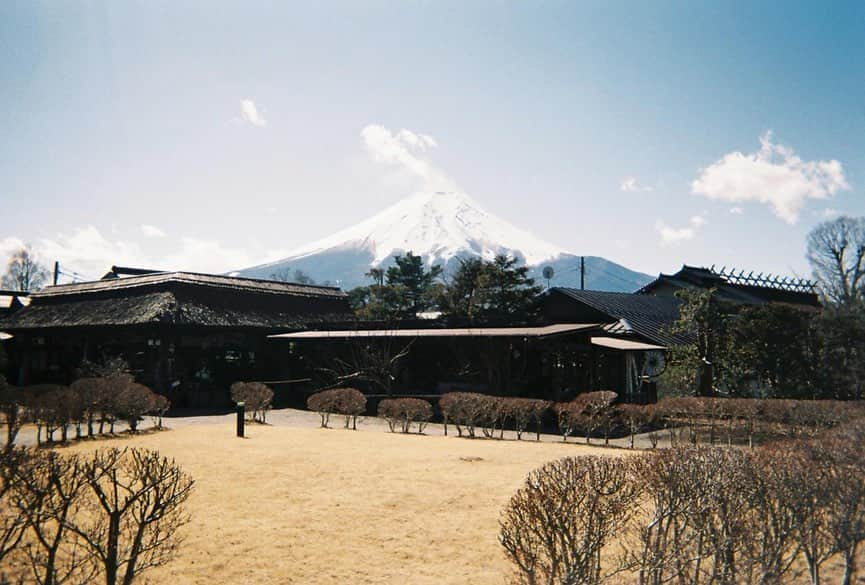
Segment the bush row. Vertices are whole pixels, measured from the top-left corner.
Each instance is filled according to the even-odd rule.
[[[520,490],[512,498],[502,514],[500,540],[522,583],[579,583],[591,585],[610,582],[722,584],[745,583],[777,584],[795,581],[801,566],[808,570],[809,582],[819,583],[827,561],[837,560],[845,573],[838,581],[849,585],[857,574],[858,548],[865,539],[865,461],[858,450],[865,435],[865,423],[860,419],[823,433],[818,440],[786,440],[748,450],[701,446],[690,446],[646,452],[643,456],[622,458],[582,457],[557,460],[531,473]]]
[[[513,426],[519,440],[530,424],[534,424],[538,440],[544,416],[549,410],[551,403],[543,400],[494,396],[467,392],[456,392],[443,394],[439,403],[443,418],[445,435],[447,435],[449,423],[455,426],[459,436],[463,436],[464,430],[468,437],[476,437],[476,429],[480,428],[485,437],[494,437],[497,430],[501,438],[506,426]]]
[[[155,425],[162,427],[162,417],[171,405],[168,399],[135,382],[132,376],[123,374],[105,378],[83,378],[73,382],[70,386],[47,384],[24,387],[0,386],[0,405],[7,429],[6,446],[13,445],[18,432],[23,424],[29,422],[37,425],[37,443],[44,441],[53,442],[59,430],[62,442],[67,440],[70,426],[75,428],[75,438],[83,438],[85,430],[88,437],[103,433],[106,423],[113,434],[116,421],[126,421],[133,432],[137,430],[140,422],[145,415],[153,416]],[[98,431],[94,428],[98,421]]]
[[[666,429],[672,446],[680,442],[714,444],[721,441],[753,445],[756,436],[764,439],[813,437],[818,433],[865,415],[864,404],[841,401],[717,398],[670,398],[651,405],[617,404],[618,395],[610,390],[579,394],[573,401],[558,403],[536,399],[495,396],[469,392],[444,393],[439,401],[446,436],[451,426],[456,428],[459,436],[504,437],[504,429],[513,429],[519,441],[530,426],[534,427],[537,439],[551,414],[564,441],[577,434],[584,436],[587,443],[595,436],[603,437],[605,445],[613,435],[628,434],[632,449],[636,433],[647,432],[652,446],[657,446],[661,436],[660,431]],[[379,405],[378,414],[387,421],[391,431],[408,432],[414,424],[420,433],[433,416],[432,406],[426,401],[414,398],[384,399]],[[322,415],[322,426],[327,426],[330,414],[335,413],[357,417],[366,408],[362,393],[351,389],[335,389],[311,395],[308,406]]]
[[[593,436],[602,435],[606,444],[613,433],[626,432],[630,437],[630,446],[634,447],[635,434],[648,431],[650,440],[655,447],[660,439],[659,430],[667,428],[672,445],[682,440],[695,444],[701,440],[713,444],[723,439],[729,444],[739,442],[753,445],[756,435],[764,439],[785,438],[807,438],[865,415],[865,405],[859,402],[814,400],[709,398],[671,398],[651,405],[617,404],[618,395],[610,390],[582,393],[570,402],[557,403],[541,400],[501,397],[472,393],[449,393],[442,396],[440,405],[445,424],[445,435],[449,423],[457,427],[458,433],[474,437],[479,427],[484,435],[490,437],[508,427],[514,428],[519,438],[531,422],[539,432],[548,412],[555,416],[559,432],[565,441],[572,435],[581,434],[589,443]]]
[[[687,433],[687,440],[693,444],[699,442],[701,434],[706,442],[711,444],[724,439],[729,445],[738,440],[753,446],[756,435],[765,439],[804,438],[814,437],[819,433],[865,415],[862,402],[823,400],[754,399],[698,397],[662,399],[658,404],[642,406],[642,412],[633,412],[630,416],[639,418],[644,426],[669,429],[671,445],[676,441],[674,428]]]

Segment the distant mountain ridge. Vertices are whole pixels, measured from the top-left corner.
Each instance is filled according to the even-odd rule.
[[[530,267],[531,275],[543,284],[548,284],[542,275],[543,267],[551,266],[555,274],[549,283],[553,286],[579,286],[579,255],[561,249],[487,212],[466,194],[458,192],[421,192],[404,199],[362,222],[295,250],[283,259],[239,270],[234,275],[269,279],[275,275],[289,275],[300,269],[318,283],[329,282],[347,290],[371,282],[364,275],[373,267],[388,268],[393,262],[393,256],[410,252],[420,255],[428,266],[442,265],[446,274],[454,269],[461,259],[475,256],[490,260],[500,253],[514,257]],[[651,281],[652,276],[631,270],[601,257],[587,256],[586,261],[586,289],[632,292]]]

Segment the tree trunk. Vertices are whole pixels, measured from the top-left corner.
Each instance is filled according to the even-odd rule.
[[[853,545],[849,550],[844,552],[844,558],[845,564],[844,573],[842,581],[842,585],[850,585],[852,584],[857,572],[856,557],[856,550],[857,546]]]
[[[120,529],[120,516],[118,512],[112,512],[109,519],[108,540],[105,561],[105,571],[106,585],[117,585],[118,571],[118,545]]]

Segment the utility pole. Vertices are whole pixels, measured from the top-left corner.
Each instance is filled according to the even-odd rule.
[[[580,289],[585,291],[585,257],[581,255],[580,260]]]
[[[55,261],[54,265],[53,278],[53,284],[57,286],[59,274],[59,261]]]

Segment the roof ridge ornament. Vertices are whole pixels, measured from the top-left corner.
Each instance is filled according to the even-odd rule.
[[[755,276],[752,270],[746,275],[744,270],[729,269],[722,267],[719,271],[714,264],[706,269],[714,275],[720,277],[730,284],[797,292],[806,293],[815,293],[817,284],[809,279],[789,277],[760,272]]]

